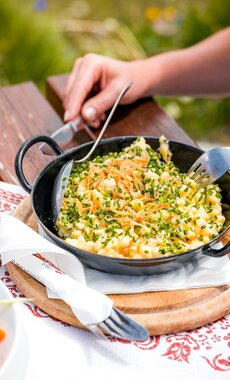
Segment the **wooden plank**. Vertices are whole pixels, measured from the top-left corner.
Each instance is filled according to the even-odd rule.
[[[127,106],[119,106],[105,135],[105,137],[128,135],[147,135],[159,137],[163,134],[170,140],[174,140],[192,145],[195,145],[194,141],[185,133],[183,129],[179,127],[177,123],[167,115],[165,111],[151,98],[145,98]],[[67,79],[67,73],[62,75],[52,76],[47,79],[47,99],[60,116],[63,117],[63,110],[62,103],[64,96],[64,90]],[[97,135],[98,133],[93,128],[93,132]]]
[[[49,135],[63,124],[63,120],[56,114],[63,115],[62,101],[64,88],[67,79],[67,75],[61,75],[48,78],[47,83],[47,97],[52,106],[56,109],[57,113],[53,109],[44,98],[34,84],[29,82],[13,86],[4,87],[0,88],[0,127],[1,135],[0,146],[1,150],[0,165],[0,176],[2,180],[10,182],[18,183],[14,171],[14,159],[19,146],[29,137],[42,134]],[[120,106],[105,136],[106,137],[124,135],[152,135],[159,136],[163,134],[170,139],[192,144],[194,143],[185,133],[152,99],[148,98],[139,101],[129,106]],[[28,152],[25,164],[26,177],[31,184],[37,174],[51,159],[43,156],[36,146]],[[91,139],[86,132],[82,132],[76,135],[76,140],[70,146],[82,143]]]
[[[222,286],[172,291],[150,292],[135,294],[119,294],[109,295],[116,307],[124,312],[139,323],[148,329],[150,335],[157,335],[175,333],[182,331],[194,329],[212,322],[225,316],[230,310],[230,285],[224,285]],[[8,263],[7,268],[13,280],[21,292],[27,297],[33,299],[34,304],[50,315],[64,322],[77,327],[84,328],[76,318],[71,309],[67,304],[60,300],[49,299],[44,286],[12,263]],[[32,210],[31,201],[31,197],[27,197],[18,207],[14,213],[15,216],[30,227],[37,231],[37,222]]]
[[[30,137],[36,135],[46,134],[50,135],[55,130],[62,125],[62,121],[33,83],[29,82],[23,84],[0,88],[0,130],[1,132],[0,147],[1,154],[0,159],[0,175],[2,180],[8,182],[17,183],[16,176],[14,170],[14,160],[17,150],[24,141]],[[37,147],[33,147],[28,153],[25,165],[25,171],[27,179],[32,182],[39,171],[49,162],[50,158],[44,157]]]

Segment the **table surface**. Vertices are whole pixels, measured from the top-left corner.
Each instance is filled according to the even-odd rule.
[[[99,341],[92,333],[78,329],[58,321],[48,315],[31,303],[27,303],[19,308],[20,316],[26,327],[29,343],[31,357],[27,359],[27,363],[33,363],[33,376],[27,380],[42,380],[60,379],[75,380],[77,375],[81,373],[84,379],[92,378],[97,379],[106,378],[110,380],[115,380],[122,374],[126,377],[138,380],[141,376],[148,380],[156,377],[160,380],[164,380],[170,376],[174,378],[191,380],[195,378],[201,380],[206,376],[211,380],[228,379],[230,368],[229,346],[230,336],[230,317],[228,316],[212,324],[188,332],[152,337],[146,342],[129,342],[112,338],[107,342]],[[66,75],[47,78],[47,101],[33,83],[25,83],[13,86],[0,88],[0,123],[1,133],[0,146],[1,150],[0,161],[0,177],[6,182],[17,183],[14,167],[14,157],[20,145],[29,137],[42,134],[49,135],[63,124],[62,118],[63,112],[62,106],[63,92],[66,81]],[[194,145],[190,137],[151,99],[145,99],[128,106],[120,106],[106,136],[117,135],[146,135],[159,136],[163,134],[170,139]],[[0,213],[9,213],[13,211],[25,195],[21,188],[2,182],[0,186]],[[25,174],[31,184],[39,170],[53,158],[43,156],[37,148],[33,147],[28,153],[28,158],[25,164]],[[22,296],[10,277],[7,270],[3,265],[0,269],[0,278],[6,285],[14,296]],[[71,145],[78,144],[91,139],[88,132],[81,132]]]
[[[28,345],[21,358],[20,369],[25,365],[22,359],[26,357],[26,364],[32,367],[32,375],[25,380],[76,380],[79,377],[87,380],[91,377],[95,380],[103,379],[114,380],[121,377],[135,380],[139,380],[140,376],[147,380],[157,379],[162,380],[169,378],[180,380],[201,380],[205,377],[210,380],[229,380],[230,362],[229,352],[230,346],[230,315],[201,328],[174,334],[155,336],[143,342],[132,342],[110,337],[108,341],[99,340],[92,332],[82,330],[59,321],[46,313],[31,302],[26,302],[22,305],[18,305],[18,316],[23,323],[24,329],[22,340]],[[4,182],[0,182],[0,216],[13,212],[25,195],[21,188]],[[23,296],[10,276],[6,266],[1,266],[0,271],[0,279],[8,288],[15,297]],[[19,378],[15,362],[15,376],[11,379],[24,380],[26,378]]]
[[[47,79],[47,101],[34,84],[30,82],[17,85],[0,88],[0,122],[1,134],[0,147],[1,151],[0,164],[0,177],[4,181],[17,184],[17,180],[14,169],[14,159],[17,151],[22,143],[30,137],[37,135],[49,135],[58,128],[63,125],[62,117],[63,113],[62,103],[65,84],[67,79],[67,75],[60,75],[51,77]],[[119,106],[109,127],[104,137],[127,135],[149,135],[158,137],[163,134],[169,139],[178,141],[193,145],[194,143],[190,137],[159,107],[159,105],[150,98],[146,98],[136,102],[128,106]],[[53,157],[46,157],[35,147],[31,148],[27,155],[24,166],[26,177],[31,184],[38,173]],[[75,140],[70,146],[76,145],[92,140],[88,133],[83,131],[76,134]],[[95,136],[98,134],[98,130],[92,130]]]

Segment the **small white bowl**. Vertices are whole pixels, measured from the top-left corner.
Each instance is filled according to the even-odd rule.
[[[3,341],[0,344],[0,380],[8,380],[12,379],[23,380],[29,379],[30,367],[31,358],[30,358],[28,341],[25,329],[18,314],[18,307],[21,305],[14,304],[9,305],[0,305],[0,326],[7,334]],[[13,297],[10,292],[1,280],[0,282],[0,299],[12,299]]]

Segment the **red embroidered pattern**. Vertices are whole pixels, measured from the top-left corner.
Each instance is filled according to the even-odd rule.
[[[120,339],[114,338],[109,339],[112,342],[118,342],[122,344],[133,344],[137,347],[143,350],[161,349],[160,355],[174,361],[187,363],[191,363],[193,358],[195,361],[195,352],[213,369],[216,371],[230,371],[230,357],[228,353],[230,348],[230,332],[226,334],[226,330],[230,328],[230,318],[227,316],[214,323],[210,324],[199,329],[188,332],[181,333],[164,336],[151,337],[148,341],[142,342],[136,342],[134,343]],[[213,351],[220,342],[222,344],[221,349],[225,352],[222,354],[213,355]],[[207,355],[202,355],[207,351]]]
[[[24,198],[21,194],[15,194],[10,191],[6,191],[0,188],[0,213],[9,213],[13,211],[16,207]]]
[[[207,357],[203,357],[207,362],[214,370],[221,371],[229,371],[230,365],[230,356],[226,357],[223,356],[225,355],[220,354],[218,355],[217,355],[212,359],[208,359]]]
[[[188,364],[196,362],[197,356],[212,369],[216,371],[222,372],[230,370],[230,316],[226,316],[218,321],[193,331],[163,336],[150,337],[146,342],[132,342],[110,337],[109,340],[112,343],[132,345],[141,350],[156,350],[160,356],[167,358],[167,359]],[[21,194],[15,194],[9,191],[5,191],[0,188],[0,213],[8,213],[14,210],[23,198]],[[8,272],[5,267],[0,267],[0,277],[11,292],[15,298],[23,296],[11,279]],[[35,317],[42,318],[48,318],[65,326],[69,326],[68,324],[61,322],[47,314],[32,303],[29,302],[24,304],[32,313]]]

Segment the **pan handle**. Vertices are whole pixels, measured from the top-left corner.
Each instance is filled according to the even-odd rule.
[[[209,247],[202,253],[204,254],[211,257],[221,257],[227,255],[230,251],[230,227],[228,227],[224,232],[211,243],[210,242]]]
[[[62,150],[56,142],[50,137],[41,135],[42,136],[36,136],[29,139],[24,142],[19,149],[16,155],[15,162],[15,171],[18,179],[21,185],[28,193],[32,193],[32,187],[28,182],[25,177],[23,169],[23,163],[24,157],[27,151],[28,151],[30,147],[39,142],[44,142],[49,145],[54,152],[58,155],[62,154],[63,152]]]

